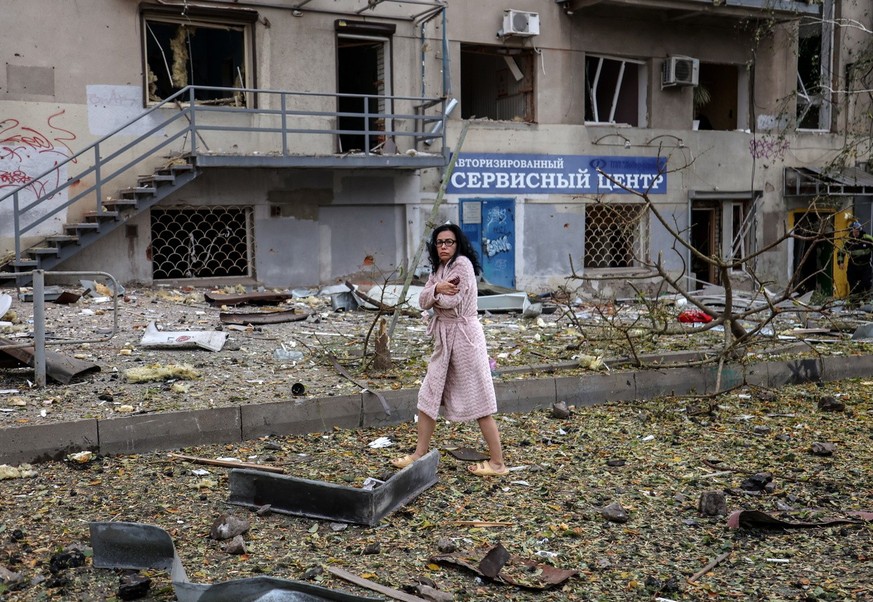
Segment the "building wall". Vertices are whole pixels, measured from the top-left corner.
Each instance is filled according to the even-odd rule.
[[[759,248],[778,238],[786,229],[782,176],[784,166],[823,165],[844,146],[839,134],[791,132],[797,61],[793,46],[797,27],[790,22],[776,28],[753,53],[755,33],[727,24],[655,23],[639,16],[618,20],[578,12],[568,17],[556,3],[531,0],[490,0],[486,3],[451,2],[447,5],[448,55],[442,50],[442,18],[426,23],[424,48],[417,23],[350,14],[346,17],[396,24],[391,57],[393,94],[440,95],[446,77],[448,97],[461,98],[462,43],[534,52],[535,122],[470,120],[461,146],[461,111],[454,112],[446,130],[450,150],[471,153],[668,158],[668,191],[651,199],[677,231],[687,231],[691,201],[696,194],[759,195],[755,235]],[[426,220],[436,199],[444,202],[438,219],[458,221],[460,194],[438,195],[442,174],[439,170],[404,171],[210,169],[193,183],[162,203],[162,207],[228,205],[253,208],[254,279],[267,286],[310,286],[340,280],[352,274],[386,275],[414,256],[427,232]],[[143,110],[142,34],[138,5],[125,0],[82,0],[58,3],[47,0],[6,0],[8,18],[0,20],[0,48],[8,66],[0,71],[1,172],[11,179],[17,171],[33,175],[65,159]],[[301,16],[272,5],[249,3],[259,16],[252,26],[255,44],[249,84],[276,90],[331,92],[336,91],[335,13],[303,11]],[[585,250],[585,208],[591,202],[628,202],[628,195],[524,194],[516,194],[516,286],[533,291],[552,290],[566,281],[571,256],[577,269]],[[660,88],[660,72],[665,56],[685,55],[743,70],[750,64],[748,106],[750,128],[733,131],[692,131],[692,87]],[[646,128],[585,123],[585,58],[587,53],[642,60],[649,82],[645,100]],[[98,269],[111,272],[124,281],[150,282],[150,217],[142,215],[63,266],[72,270]],[[539,12],[541,34],[532,38],[499,38],[504,8]],[[667,268],[678,273],[687,262],[664,227],[653,221],[649,230],[649,257],[662,253]],[[218,133],[206,140],[213,151],[255,152],[268,142],[265,138]],[[789,258],[784,246],[757,260],[758,277],[778,283],[787,282]],[[846,99],[836,121],[869,134],[868,100]],[[847,30],[839,35],[838,71],[843,69],[871,39]],[[44,235],[94,207],[88,198],[38,229]],[[0,204],[0,249],[11,249],[11,206]],[[870,17],[858,3],[840,2],[841,16],[859,18],[869,25]],[[243,125],[254,119],[241,114],[233,117]],[[50,202],[62,202],[79,184]],[[294,140],[312,153],[316,145]]]

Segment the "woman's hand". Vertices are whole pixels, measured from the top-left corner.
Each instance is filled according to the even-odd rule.
[[[459,291],[460,278],[457,276],[449,280],[438,283],[435,287],[436,293],[451,296],[456,295]]]

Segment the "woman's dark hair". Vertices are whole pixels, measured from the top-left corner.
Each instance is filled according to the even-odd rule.
[[[428,252],[433,274],[435,273],[440,264],[440,260],[437,252],[437,248],[435,242],[440,233],[446,231],[451,231],[455,236],[457,248],[456,254],[449,263],[452,263],[457,257],[462,255],[468,258],[472,264],[475,275],[479,275],[481,271],[481,266],[476,252],[473,248],[468,238],[458,226],[454,224],[448,223],[438,226],[433,230],[430,241],[428,245]]]

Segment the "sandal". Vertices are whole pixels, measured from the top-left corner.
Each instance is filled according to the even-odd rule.
[[[405,468],[416,460],[410,455],[406,455],[399,458],[392,459],[391,462],[392,465],[397,468]]]
[[[498,471],[492,468],[489,461],[485,460],[485,461],[478,462],[468,467],[468,469],[472,474],[480,476],[504,476],[509,474],[509,470],[505,465],[501,471]]]

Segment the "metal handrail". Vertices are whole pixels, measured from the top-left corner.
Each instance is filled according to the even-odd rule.
[[[442,141],[443,157],[446,158],[445,127],[432,127],[443,122],[446,99],[442,98],[336,93],[296,92],[266,89],[187,86],[120,126],[83,149],[0,197],[0,204],[12,198],[15,260],[20,262],[22,255],[22,236],[81,200],[93,194],[95,202],[94,213],[101,216],[105,211],[103,199],[109,183],[129,174],[133,168],[154,158],[156,153],[182,139],[183,154],[212,153],[203,136],[210,132],[247,132],[255,134],[277,134],[282,143],[275,147],[255,152],[285,157],[317,154],[311,151],[294,153],[289,145],[289,137],[310,134],[318,136],[358,135],[364,137],[366,147],[359,152],[365,156],[373,155],[372,144],[377,138],[405,140],[413,146],[420,142]],[[83,168],[67,174],[66,180],[45,189],[33,200],[22,205],[21,194],[56,173],[82,162]],[[229,98],[242,96],[251,107],[212,105],[197,100],[198,92],[216,93]],[[335,108],[341,98],[360,100],[362,111],[319,110],[332,104]],[[233,117],[247,116],[252,120],[249,124],[209,122],[213,116],[229,114]],[[46,209],[45,203],[64,190],[71,189],[82,186],[64,202]],[[363,127],[359,129],[339,128],[339,120],[345,117],[362,119]],[[147,124],[148,129],[131,140],[125,130]],[[369,112],[372,100],[391,110],[383,112]],[[124,160],[125,155],[144,143],[146,150],[137,150],[129,160]],[[41,211],[30,220],[26,219],[27,213],[39,207]],[[316,127],[324,120],[330,120],[335,127]],[[371,128],[371,120],[379,120],[385,127]],[[421,107],[436,109],[433,115],[425,115]],[[393,111],[396,106],[409,106],[409,111]],[[93,184],[83,184],[84,178],[93,178]],[[411,123],[412,127],[396,127],[401,123]],[[277,124],[257,123],[272,120],[278,120]],[[120,161],[121,165],[115,166],[112,161]],[[265,101],[261,108],[256,101]]]

